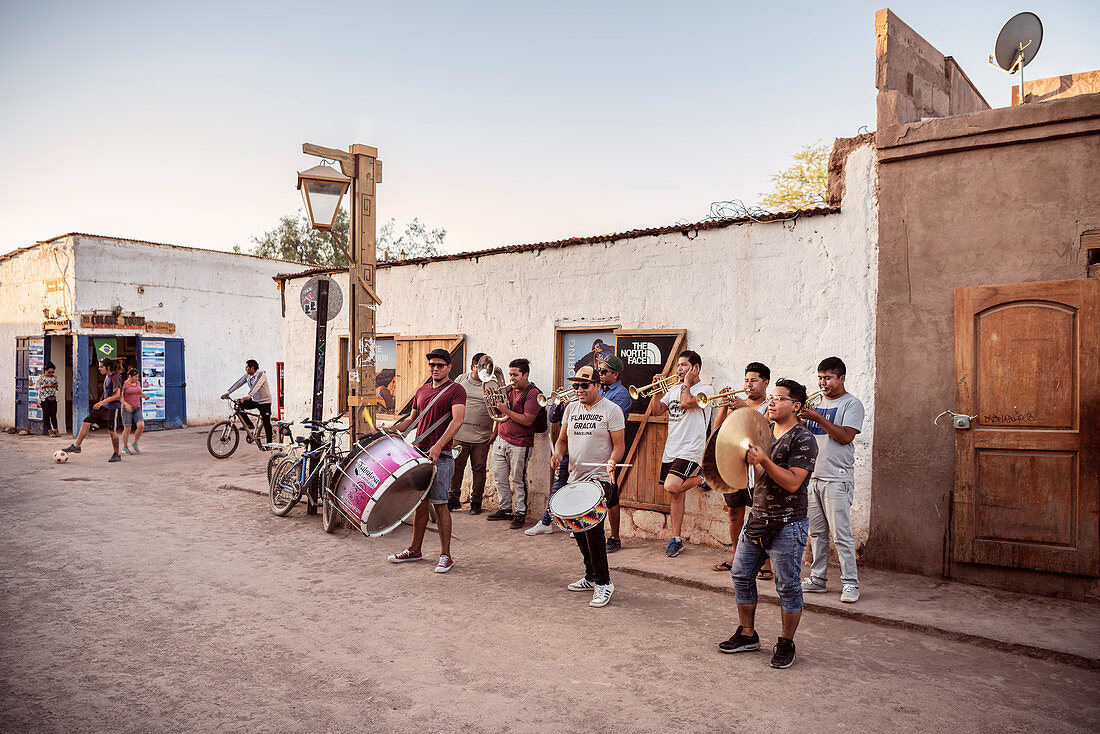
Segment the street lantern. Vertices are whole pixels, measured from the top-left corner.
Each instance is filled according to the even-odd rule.
[[[297,188],[302,191],[303,199],[312,227],[319,230],[331,231],[343,196],[347,191],[351,183],[351,179],[330,166],[321,164],[298,174]]]

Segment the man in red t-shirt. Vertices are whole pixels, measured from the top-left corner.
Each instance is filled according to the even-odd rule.
[[[533,426],[540,408],[537,401],[539,391],[529,380],[529,360],[520,357],[509,363],[509,373],[512,385],[506,392],[506,400],[499,400],[495,407],[508,419],[498,424],[497,430],[500,440],[494,444],[492,455],[492,467],[498,496],[499,510],[488,516],[487,520],[511,520],[511,529],[524,528],[526,517],[528,488],[527,481],[527,465],[533,449],[535,432]]]
[[[422,545],[429,517],[429,503],[435,507],[442,552],[434,572],[447,573],[454,564],[450,554],[451,519],[448,504],[449,489],[455,466],[452,450],[452,440],[464,421],[466,405],[466,391],[450,379],[451,355],[447,350],[437,349],[427,353],[431,382],[420,387],[415,394],[412,413],[391,427],[402,432],[423,412],[413,445],[426,453],[436,467],[434,476],[426,499],[421,502],[415,511],[413,537],[409,548],[388,557],[391,562],[398,563],[422,560]]]

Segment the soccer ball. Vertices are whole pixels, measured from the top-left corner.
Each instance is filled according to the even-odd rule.
[[[67,462],[68,458],[68,454],[62,450],[58,450],[52,455],[56,463],[63,463]]]

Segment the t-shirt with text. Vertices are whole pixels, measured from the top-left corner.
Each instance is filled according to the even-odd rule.
[[[816,438],[819,451],[813,477],[821,480],[848,482],[853,481],[854,469],[854,441],[846,445],[841,444],[828,435],[816,421],[806,421],[805,425]],[[835,425],[849,427],[855,429],[857,434],[861,432],[865,414],[864,407],[859,399],[848,392],[838,398],[823,400],[816,409],[824,418]]]
[[[752,494],[753,500],[752,513],[760,518],[780,520],[786,524],[807,518],[807,487],[814,468],[818,450],[817,444],[812,434],[802,424],[797,424],[774,442],[770,456],[771,460],[781,467],[786,469],[801,468],[809,472],[796,492],[789,492],[778,484],[761,466],[755,466],[756,484]]]
[[[413,443],[417,448],[426,453],[445,434],[451,420],[442,421],[430,434],[425,435],[420,432],[428,429],[443,416],[451,416],[453,405],[465,405],[467,400],[465,390],[452,380],[448,381],[439,387],[433,387],[431,383],[421,386],[416,392],[413,405],[419,417],[417,436]],[[454,441],[449,441],[442,447],[442,451],[450,451]],[[432,401],[439,393],[444,393],[438,400]]]
[[[673,386],[661,399],[668,411],[668,431],[661,463],[668,463],[678,458],[701,464],[706,445],[706,432],[710,417],[710,408],[695,407],[690,409],[682,408],[680,401],[682,385]],[[713,390],[710,385],[700,382],[690,387],[690,393],[696,397],[702,393],[712,394]]]
[[[562,423],[563,428],[566,432],[569,458],[569,481],[574,482],[588,479],[610,481],[605,465],[611,456],[613,447],[610,432],[625,429],[625,418],[621,408],[606,398],[602,398],[590,407],[586,407],[578,400],[571,402],[566,408]],[[582,464],[596,464],[589,466]]]

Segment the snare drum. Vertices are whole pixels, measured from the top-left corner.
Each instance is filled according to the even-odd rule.
[[[385,432],[358,441],[340,468],[340,474],[334,490],[336,508],[366,535],[372,537],[383,535],[393,530],[412,514],[428,492],[434,472],[431,460],[396,433]]]
[[[586,531],[600,524],[605,518],[607,511],[607,505],[603,487],[599,482],[587,480],[566,484],[550,497],[549,511],[558,527],[565,531],[577,533]]]

